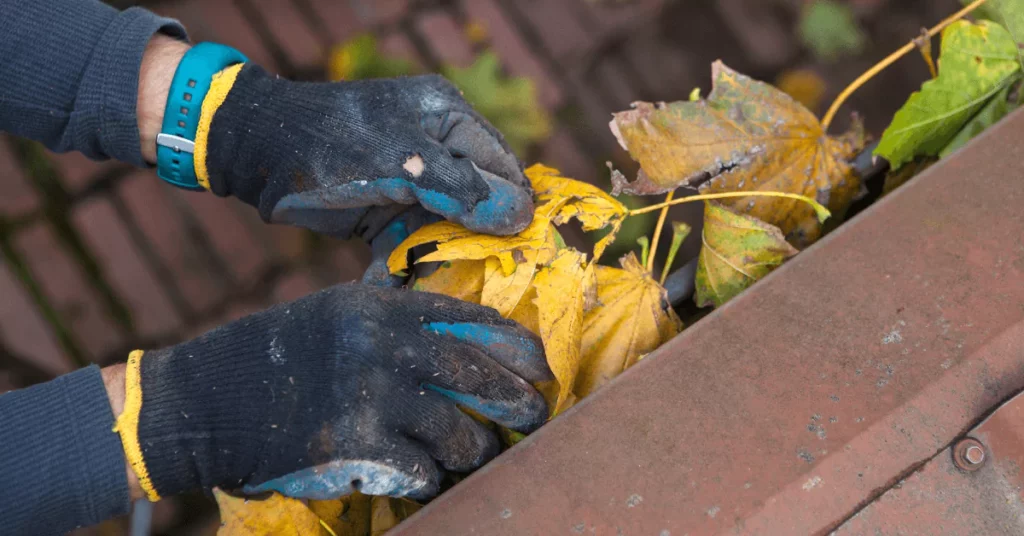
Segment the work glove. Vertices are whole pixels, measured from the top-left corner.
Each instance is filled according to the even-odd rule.
[[[504,426],[527,433],[537,428],[547,419],[546,403],[530,383],[552,379],[538,337],[488,308],[441,295],[347,283],[227,324],[194,340],[164,350],[132,353],[126,373],[126,405],[117,425],[129,460],[150,500],[199,488],[240,489],[249,495],[272,490],[297,498],[330,499],[358,490],[368,494],[425,498],[437,494],[442,471],[466,472],[479,466],[499,453],[498,437],[485,426],[459,409],[460,405]]]
[[[410,205],[419,204],[428,211],[478,232],[508,236],[522,230],[531,222],[533,213],[532,192],[520,164],[499,133],[462,98],[460,92],[440,75],[327,83],[295,82],[271,76],[258,66],[247,64],[230,67],[217,75],[204,102],[196,144],[196,176],[219,196],[232,195],[257,208],[265,221],[295,225],[344,239],[357,235],[371,242]]]

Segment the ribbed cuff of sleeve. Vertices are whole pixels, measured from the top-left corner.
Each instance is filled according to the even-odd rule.
[[[142,8],[133,7],[119,13],[105,30],[84,73],[75,106],[74,128],[76,140],[90,140],[91,146],[77,148],[91,158],[109,157],[141,167],[147,166],[140,151],[140,140],[136,112],[140,69],[145,48],[152,36],[158,31],[181,40],[188,39],[185,30],[176,20],[158,16]]]
[[[42,384],[0,396],[0,472],[4,482],[0,489],[0,516],[5,534],[61,534],[80,526],[87,526],[129,512],[130,500],[123,452],[119,436],[112,431],[114,419],[99,368],[91,366]]]

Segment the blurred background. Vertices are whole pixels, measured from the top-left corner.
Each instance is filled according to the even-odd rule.
[[[628,108],[631,102],[684,100],[695,87],[710,92],[710,63],[717,59],[755,78],[777,84],[820,115],[834,96],[863,70],[960,7],[955,0],[154,0],[146,2],[111,2],[121,8],[137,4],[184,22],[194,41],[218,41],[238,48],[254,61],[286,77],[305,80],[346,79],[428,72],[444,72],[507,137],[527,164],[542,162],[572,177],[608,188],[608,162],[632,178],[637,168],[616,143],[607,126],[613,112]],[[124,360],[131,349],[168,346],[280,301],[291,300],[328,285],[359,278],[369,257],[365,246],[317,236],[298,229],[263,224],[252,209],[236,201],[177,190],[160,182],[153,173],[110,162],[93,162],[75,154],[55,155],[32,143],[0,135],[0,392],[37,383],[90,363],[109,364]],[[919,55],[908,55],[853,96],[832,129],[842,131],[852,110],[860,113],[876,138],[908,96],[929,74]],[[217,528],[215,508],[200,496],[161,501],[152,514],[157,534],[212,534]],[[635,238],[652,230],[652,221],[633,218],[606,262],[636,247]],[[127,520],[116,520],[81,534],[125,534]],[[698,223],[702,208],[674,207],[671,219]],[[676,262],[682,264],[697,254],[700,236],[690,236]],[[593,238],[568,228],[567,240],[582,247]],[[635,207],[657,199],[632,199]]]

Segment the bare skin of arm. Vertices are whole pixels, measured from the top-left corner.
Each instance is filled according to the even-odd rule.
[[[161,129],[168,93],[178,64],[191,45],[163,35],[157,34],[150,41],[145,51],[140,71],[137,110],[137,116],[141,145],[140,149],[145,160],[151,164],[156,163],[156,138]]]
[[[124,410],[125,396],[125,364],[119,364],[103,368],[101,372],[108,398],[115,418],[119,416]],[[132,501],[145,497],[137,477],[126,460],[125,467],[130,494]]]
[[[191,45],[157,33],[150,41],[145,51],[140,72],[137,107],[137,116],[142,154],[146,161],[152,164],[156,162],[156,137],[160,132],[169,89],[178,64]],[[102,368],[102,376],[109,401],[115,418],[123,412],[125,400],[125,363]],[[125,468],[131,499],[136,500],[145,497],[134,472],[126,461]]]

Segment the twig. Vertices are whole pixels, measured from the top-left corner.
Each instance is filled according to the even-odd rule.
[[[674,190],[667,193],[666,197],[653,234],[649,254],[646,261],[646,268],[653,272],[654,268],[654,262],[657,251],[660,238],[667,216],[670,204],[674,196]]]
[[[911,41],[906,45],[897,50],[865,72],[840,93],[827,112],[822,120],[823,130],[827,131],[831,123],[842,104],[847,100],[850,95],[883,70],[912,50],[917,46],[918,37]],[[928,38],[933,37],[951,24],[959,20],[983,4],[988,0],[976,0],[927,31]]]
[[[813,207],[820,222],[824,222],[831,214],[827,208],[813,199],[803,195],[781,192],[747,191],[749,192],[728,192],[713,194],[704,194],[685,197],[629,211],[628,216],[634,216],[651,212],[667,207],[690,202],[741,197],[782,197],[800,200],[809,204]]]

